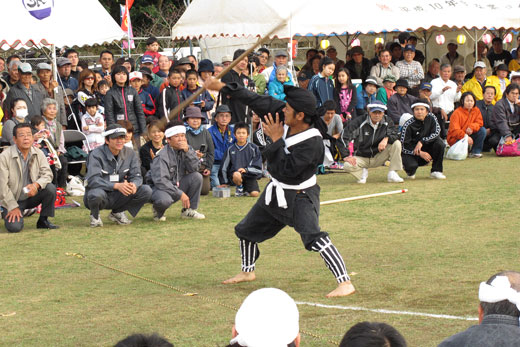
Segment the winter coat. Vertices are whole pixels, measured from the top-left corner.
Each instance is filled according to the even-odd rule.
[[[463,138],[466,134],[466,129],[469,128],[475,133],[478,132],[483,125],[483,119],[480,111],[478,107],[474,107],[469,111],[462,107],[458,107],[452,114],[450,118],[449,130],[447,134],[447,141],[450,146],[454,145],[457,141]]]
[[[133,88],[128,86],[122,87],[115,85],[107,93],[105,97],[105,115],[107,126],[116,123],[120,120],[129,120],[132,124],[134,128],[134,135],[143,135],[146,131],[146,124],[145,117],[142,106],[142,102],[137,91]]]

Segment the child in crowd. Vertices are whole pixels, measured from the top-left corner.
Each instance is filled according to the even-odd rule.
[[[284,92],[284,85],[294,85],[290,78],[288,78],[288,72],[287,67],[283,66],[278,66],[276,72],[276,79],[269,84],[268,89],[269,95],[279,100],[284,101],[286,96]]]
[[[107,81],[103,79],[98,84],[98,90],[96,93],[96,95],[99,101],[99,106],[102,107],[103,107],[103,110],[98,110],[101,112],[100,113],[104,114],[104,104],[105,97],[107,93],[110,88],[108,83]]]
[[[388,101],[392,95],[396,93],[394,89],[397,80],[396,79],[391,73],[388,73],[383,79],[383,87],[378,88],[376,99],[382,102],[386,105],[387,105]]]
[[[189,145],[195,150],[197,155],[201,161],[200,172],[203,177],[203,182],[201,191],[201,195],[208,195],[210,188],[210,175],[214,160],[214,146],[211,134],[205,128],[201,126],[204,117],[201,113],[200,108],[191,106],[186,108],[184,119],[186,128],[186,138]]]
[[[212,137],[215,149],[214,160],[213,166],[212,166],[210,179],[212,188],[220,185],[218,176],[224,154],[235,139],[233,132],[233,126],[229,124],[231,120],[231,109],[226,105],[219,105],[216,110],[215,118],[215,124],[211,126],[208,130]]]
[[[355,87],[352,83],[350,77],[350,72],[345,68],[340,68],[337,74],[335,87],[334,88],[334,100],[337,106],[336,111],[342,118],[344,125],[349,121],[356,116],[357,91]]]
[[[81,125],[82,131],[86,136],[91,150],[92,150],[104,144],[105,143],[105,139],[102,134],[105,128],[105,124],[103,115],[98,111],[98,102],[96,98],[90,98],[85,101],[85,105],[86,111],[82,116],[81,121]],[[85,143],[84,147],[84,151],[88,153],[89,149]]]
[[[235,196],[248,196],[257,197],[259,194],[259,186],[257,180],[262,177],[262,157],[259,149],[255,144],[248,142],[249,130],[249,126],[243,122],[235,123],[234,132],[236,142],[231,145],[225,153],[222,161],[219,178],[223,186],[227,186],[231,180],[236,186]]]
[[[199,108],[204,119],[203,124],[208,124],[209,116],[208,118],[207,112],[213,108],[215,102],[211,96],[208,91],[205,91],[195,99],[191,106],[195,106]],[[182,91],[182,96],[184,100],[188,99],[192,94],[196,92],[201,88],[198,84],[198,75],[197,71],[193,70],[188,70],[186,73],[187,88]]]
[[[182,100],[181,85],[182,79],[180,71],[176,70],[169,70],[168,80],[169,84],[166,88],[164,88],[156,100],[157,109],[156,114],[157,118],[161,119],[169,116],[170,111],[180,104]],[[182,120],[182,110],[175,116],[177,116],[170,120]]]
[[[159,59],[162,55],[158,52],[160,47],[157,38],[152,36],[147,39],[146,44],[146,51],[143,55],[148,55],[153,57],[153,62],[154,66],[152,70],[153,73],[157,73],[159,70]]]
[[[164,123],[156,119],[151,121],[147,126],[147,130],[149,141],[144,144],[139,150],[139,154],[141,162],[141,169],[143,178],[150,169],[150,166],[158,151],[162,149],[166,143],[164,131],[165,128]]]
[[[52,144],[50,143],[48,139],[51,135],[50,131],[45,128],[45,124],[44,120],[42,116],[36,115],[31,118],[31,126],[35,132],[34,135],[34,141],[33,146],[42,150],[47,159],[53,173],[53,182],[56,183],[57,181],[57,173],[61,168],[61,164],[59,160],[58,155]]]
[[[129,74],[130,81],[130,85],[137,91],[141,99],[144,114],[147,117],[155,115],[156,109],[155,103],[150,93],[149,93],[142,88],[142,81],[143,77],[141,72],[135,71]]]
[[[325,57],[320,60],[320,72],[312,77],[308,85],[308,90],[312,92],[316,99],[317,104],[315,108],[320,108],[325,101],[333,99],[334,91],[334,83],[331,77],[333,75],[335,68],[335,64],[333,60],[327,57]]]
[[[133,125],[130,121],[126,120],[120,120],[116,122],[122,126],[122,127],[126,129],[127,132],[125,140],[125,146],[129,148],[134,149],[134,145],[132,141],[134,133],[134,129]]]

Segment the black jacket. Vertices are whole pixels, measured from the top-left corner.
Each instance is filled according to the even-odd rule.
[[[386,114],[378,124],[377,130],[371,126],[370,116],[356,118],[349,122],[346,129],[344,129],[342,137],[346,148],[348,148],[348,143],[353,140],[354,142],[354,155],[362,157],[373,157],[379,153],[378,146],[381,141],[386,137],[388,137],[388,144],[393,144],[398,138],[398,128]]]
[[[37,115],[41,115],[41,107],[43,100],[46,96],[44,95],[33,86],[31,84],[32,98],[32,102],[25,91],[25,86],[20,82],[18,82],[11,87],[3,104],[4,105],[3,110],[7,114],[9,118],[12,118],[11,108],[11,104],[14,99],[20,98],[25,100],[28,108],[28,112],[27,119],[31,120],[31,117]]]
[[[486,105],[484,100],[477,100],[476,105],[479,109],[481,112],[485,128],[488,129],[490,128],[490,124],[493,112],[494,106],[493,104]]]
[[[360,75],[356,72],[354,60],[351,60],[346,63],[344,67],[348,69],[350,73],[350,76],[351,80],[356,79],[361,79],[363,82],[369,75],[370,77],[370,71],[372,66],[371,62],[367,58],[363,58],[361,65],[362,66]]]
[[[182,93],[178,88],[168,85],[159,95],[154,102],[157,106],[156,113],[156,117],[160,119],[164,117],[168,117],[171,110],[172,110],[178,105],[182,102]],[[172,120],[182,120],[183,116],[183,110],[180,110],[178,114]]]
[[[490,125],[491,130],[498,132],[501,136],[505,137],[510,136],[517,134],[520,130],[520,107],[516,103],[514,106],[514,114],[511,110],[509,102],[504,94],[503,98],[496,103],[493,109]]]
[[[246,118],[246,105],[238,98],[231,99],[227,97],[231,95],[227,91],[223,89],[220,96],[222,104],[228,105],[231,110],[231,114],[232,118],[230,124],[234,124],[238,122],[244,122]],[[242,74],[240,76],[236,71],[232,70],[222,78],[222,82],[228,84],[234,82],[243,87],[247,87],[252,81],[246,76]]]
[[[116,85],[115,84],[107,93],[105,97],[105,118],[108,125],[116,123],[120,120],[129,120],[132,124],[134,128],[134,134],[140,135],[145,133],[146,129],[146,123],[141,100],[138,93],[134,88],[126,86],[122,88]]]
[[[439,138],[440,132],[440,126],[435,116],[430,112],[422,122],[413,117],[405,122],[401,130],[402,153],[404,154],[413,155],[413,151],[420,140],[422,144],[431,143]]]

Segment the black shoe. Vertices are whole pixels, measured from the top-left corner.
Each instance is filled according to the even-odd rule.
[[[52,223],[46,219],[47,220],[38,220],[36,225],[37,229],[57,229],[60,227]]]

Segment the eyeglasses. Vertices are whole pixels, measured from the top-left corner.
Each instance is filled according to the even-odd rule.
[[[88,76],[90,77],[86,77],[85,80],[92,80],[96,79],[92,76]]]

